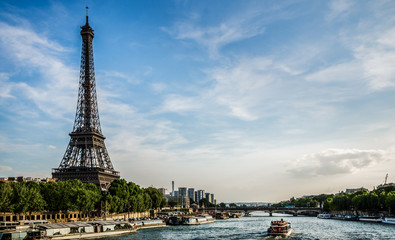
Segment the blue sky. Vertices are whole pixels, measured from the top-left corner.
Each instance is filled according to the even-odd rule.
[[[395,182],[395,64],[395,3],[391,1],[335,1],[1,1],[0,6],[0,176],[50,177],[51,168],[58,167],[68,143],[76,109],[81,46],[80,27],[85,23],[85,6],[89,5],[89,22],[95,32],[93,45],[101,126],[112,162],[123,178],[145,187],[152,186],[170,188],[173,179],[178,187],[192,187],[214,193],[218,201],[278,201],[307,194],[334,193],[345,189],[364,186],[370,189],[384,181],[385,174],[389,172],[389,181]]]

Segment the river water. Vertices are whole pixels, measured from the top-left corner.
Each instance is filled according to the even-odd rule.
[[[203,225],[187,226],[172,226],[161,228],[139,230],[133,234],[108,238],[104,238],[101,240],[113,240],[117,239],[126,240],[140,240],[157,239],[178,240],[191,239],[195,240],[214,239],[278,239],[282,239],[282,237],[269,237],[266,232],[271,220],[279,220],[282,218],[290,222],[294,233],[286,239],[370,239],[395,239],[395,225],[376,223],[356,222],[326,219],[318,219],[314,217],[309,217],[299,216],[295,217],[286,215],[274,215],[273,217],[263,216],[245,217],[237,219],[218,220],[213,223]]]

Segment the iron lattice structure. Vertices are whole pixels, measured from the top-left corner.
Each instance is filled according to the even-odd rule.
[[[92,42],[94,37],[93,31],[88,22],[88,12],[87,12],[85,25],[81,27],[82,45],[80,75],[79,82],[78,101],[73,130],[70,134],[70,141],[59,167],[52,170],[52,176],[60,181],[71,179],[79,179],[83,182],[86,182],[98,184],[103,190],[107,188],[113,180],[120,178],[119,172],[115,171],[109,156],[104,142],[105,138],[102,134],[99,117],[96,89]]]

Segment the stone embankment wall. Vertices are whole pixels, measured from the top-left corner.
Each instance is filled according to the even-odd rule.
[[[94,214],[85,214],[78,212],[69,211],[65,212],[59,211],[61,212],[36,212],[21,214],[12,213],[8,212],[4,212],[0,213],[0,222],[23,222],[31,220],[32,221],[46,221],[50,223],[57,223],[77,221],[90,221],[96,219],[117,219],[126,220],[129,218],[134,218],[151,217],[155,216],[157,211],[134,212],[128,213],[110,214],[110,213],[106,215],[102,213],[102,216]]]
[[[355,211],[330,211],[330,214],[334,215],[338,214],[343,215],[347,215],[364,216],[375,216],[379,217],[388,216],[389,213],[386,211],[379,211],[375,212],[367,211],[357,211],[353,210]]]

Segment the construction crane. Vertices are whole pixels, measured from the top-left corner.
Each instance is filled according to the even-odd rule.
[[[384,185],[386,185],[387,184],[388,174],[387,172],[385,179]]]

